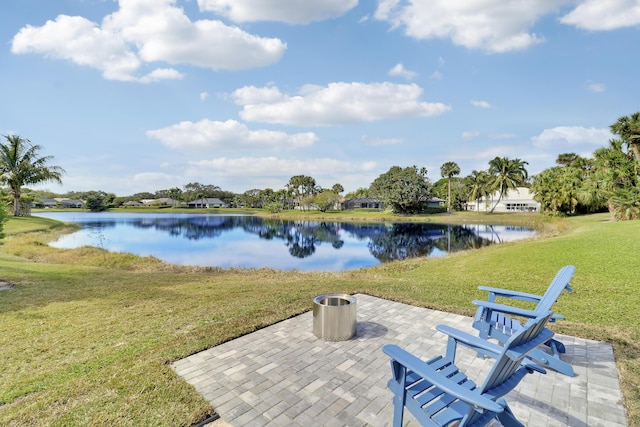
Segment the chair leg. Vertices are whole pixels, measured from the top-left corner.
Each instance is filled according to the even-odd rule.
[[[510,408],[502,398],[498,400],[504,402],[505,408],[503,412],[497,414],[496,416],[502,425],[506,427],[527,427],[519,421],[518,421],[513,413]]]
[[[552,339],[547,342],[544,344],[551,348],[552,351],[555,356],[559,353],[566,353],[566,349],[563,343],[557,340],[553,339]]]
[[[394,361],[391,361],[393,376],[388,385],[394,395],[393,400],[394,412],[393,423],[393,427],[402,427],[403,422],[404,408],[406,401],[406,368],[402,365]]]

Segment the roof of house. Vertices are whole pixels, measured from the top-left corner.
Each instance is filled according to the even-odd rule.
[[[227,203],[222,200],[218,198],[201,198],[188,202],[188,204],[208,204],[210,205],[215,204],[226,205]]]

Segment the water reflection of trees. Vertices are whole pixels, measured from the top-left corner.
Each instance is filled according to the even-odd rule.
[[[152,228],[174,236],[194,240],[219,238],[223,233],[238,229],[267,240],[281,240],[288,249],[289,253],[296,258],[305,258],[314,254],[320,245],[329,244],[338,251],[344,244],[343,236],[363,241],[368,240],[368,248],[371,254],[381,262],[387,262],[431,255],[435,249],[448,253],[475,248],[479,248],[494,243],[494,229],[490,226],[479,226],[457,225],[452,226],[436,224],[414,223],[395,223],[391,224],[373,223],[346,223],[322,221],[294,221],[278,219],[268,219],[252,216],[195,215],[183,217],[152,217],[126,220],[127,224],[139,228]],[[113,223],[101,221],[84,224],[91,227],[113,227]],[[488,235],[492,238],[482,238],[481,234]]]
[[[479,236],[474,229],[466,226],[410,223],[391,224],[386,233],[373,237],[368,245],[372,255],[382,262],[387,262],[412,258],[430,256],[435,248],[448,253],[474,248],[478,248],[492,244],[491,240]]]

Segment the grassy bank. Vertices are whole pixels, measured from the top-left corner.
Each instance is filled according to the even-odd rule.
[[[574,264],[577,268],[572,284],[576,292],[563,295],[555,307],[569,319],[553,325],[555,331],[613,343],[621,377],[630,426],[640,426],[640,327],[638,323],[640,264],[635,261],[640,222],[611,223],[603,214],[550,223],[544,227],[537,216],[519,217],[548,230],[547,237],[489,247],[443,258],[415,260],[342,273],[307,273],[266,270],[227,270],[168,266],[152,258],[107,253],[98,249],[55,250],[45,245],[52,237],[67,230],[54,222],[35,218],[12,218],[5,228],[7,236],[0,250],[0,278],[15,284],[15,289],[0,292],[0,425],[84,425],[187,426],[202,419],[213,410],[196,392],[173,373],[167,363],[310,309],[313,296],[326,292],[365,293],[421,306],[469,315],[474,312],[471,300],[485,297],[476,287],[485,284],[542,293],[561,265]],[[469,219],[455,216],[450,220],[465,222]]]

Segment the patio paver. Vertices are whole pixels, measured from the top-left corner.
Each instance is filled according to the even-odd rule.
[[[208,401],[225,422],[235,427],[250,426],[381,426],[390,426],[392,421],[392,395],[386,385],[391,375],[389,360],[380,348],[387,343],[397,344],[423,359],[445,353],[447,337],[434,329],[437,324],[446,324],[477,334],[471,327],[472,318],[408,305],[357,293],[357,336],[348,341],[328,342],[316,338],[312,331],[313,319],[310,311],[175,362],[172,367]],[[562,358],[572,364],[577,375],[573,379],[549,370],[546,375],[530,374],[505,398],[520,421],[530,426],[613,427],[627,426],[621,391],[612,348],[609,344],[556,334],[568,349]],[[457,361],[461,368],[483,379],[492,361],[477,358],[469,349],[460,348]],[[411,427],[420,425],[407,411],[404,425]],[[500,426],[496,420],[489,426]]]

